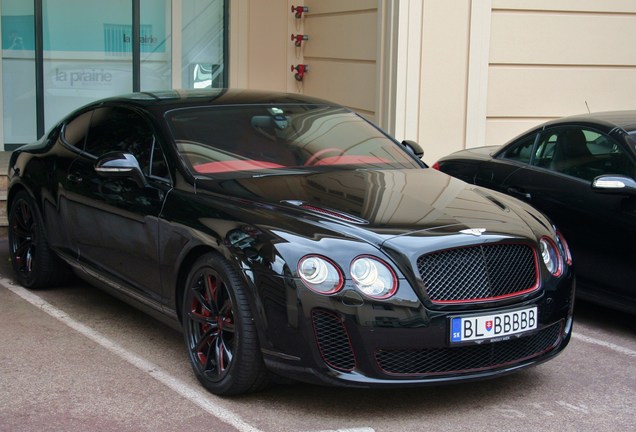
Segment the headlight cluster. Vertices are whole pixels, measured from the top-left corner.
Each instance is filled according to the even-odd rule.
[[[557,236],[557,240],[560,244],[564,252],[567,265],[572,265],[572,256],[570,251],[569,246],[564,237],[559,231],[556,232]]]
[[[351,265],[351,276],[357,289],[369,296],[379,298],[386,298],[394,294],[397,287],[397,280],[392,270],[384,263],[377,258],[366,256],[355,258]]]
[[[397,279],[392,269],[380,259],[370,256],[359,256],[352,261],[350,267],[350,275],[355,287],[364,294],[372,298],[384,299],[393,295],[397,289]],[[307,255],[300,260],[298,266],[299,275],[304,284],[313,291],[323,294],[332,294],[339,291],[344,285],[343,272],[330,260],[324,257],[316,255]]]
[[[307,287],[317,292],[324,294],[331,294],[339,291],[342,287],[344,279],[340,270],[335,264],[325,258],[314,255],[310,255],[302,258],[299,263],[298,268],[301,279]]]
[[[553,276],[557,277],[561,275],[563,266],[560,254],[555,243],[548,237],[544,237],[540,239],[541,255],[542,259],[548,270]]]

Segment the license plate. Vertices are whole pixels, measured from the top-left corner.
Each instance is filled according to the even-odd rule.
[[[499,338],[503,340],[508,336],[536,329],[537,327],[537,306],[529,308],[486,315],[473,315],[464,317],[460,316],[451,318],[451,343],[456,343]]]

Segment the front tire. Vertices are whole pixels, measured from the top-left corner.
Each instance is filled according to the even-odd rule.
[[[237,273],[225,259],[214,253],[208,253],[199,258],[192,267],[188,276],[183,297],[182,313],[185,342],[190,362],[197,378],[206,389],[215,394],[222,395],[232,395],[256,391],[265,387],[269,380],[269,375],[264,365],[246,291],[245,285]]]
[[[60,285],[67,281],[70,274],[68,267],[49,247],[43,221],[35,202],[27,192],[23,190],[17,193],[11,203],[9,214],[9,225],[8,229],[9,251],[13,269],[18,282],[26,288],[33,289]]]

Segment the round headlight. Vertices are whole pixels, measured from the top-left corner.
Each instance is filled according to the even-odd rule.
[[[306,286],[314,291],[323,294],[331,294],[340,290],[343,285],[343,279],[341,271],[328,259],[314,255],[310,255],[302,258],[299,262],[298,267],[298,271],[301,279]]]
[[[378,298],[387,298],[394,294],[397,289],[397,280],[391,268],[385,263],[374,257],[363,256],[357,258],[352,262],[350,271],[355,287],[367,296]]]
[[[560,256],[557,250],[556,246],[553,241],[546,237],[545,237],[540,240],[541,254],[542,259],[548,270],[553,276],[559,276],[561,273],[561,268],[562,266]]]

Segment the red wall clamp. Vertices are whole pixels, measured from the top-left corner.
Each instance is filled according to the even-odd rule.
[[[298,34],[298,35],[291,34],[291,40],[295,42],[295,46],[297,47],[301,47],[303,41],[305,41],[309,39],[309,36],[307,35]]]
[[[291,67],[291,71],[294,72],[295,70],[295,79],[298,81],[302,81],[306,72],[308,72],[308,65],[304,64],[299,64],[295,66],[293,64]]]
[[[304,13],[308,13],[309,12],[309,8],[304,6],[293,6],[292,4],[291,8],[291,12],[294,13],[295,13],[295,17],[298,19],[302,18],[302,14]]]

